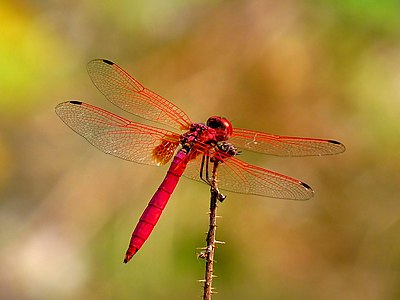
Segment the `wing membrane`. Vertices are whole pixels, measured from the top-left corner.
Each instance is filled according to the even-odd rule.
[[[95,86],[99,89],[110,102],[128,112],[143,118],[166,125],[172,128],[182,130],[188,129],[191,123],[189,117],[180,109],[171,102],[145,87],[116,64],[110,61],[101,59],[97,59],[89,62],[87,66],[88,73]]]
[[[69,127],[82,136],[98,149],[106,153],[126,160],[144,164],[157,165],[163,164],[170,160],[174,151],[179,144],[179,135],[169,131],[133,122],[102,109],[88,104],[77,101],[61,102],[55,109],[57,114]],[[169,148],[169,156],[160,159],[154,151],[160,146],[164,145],[167,141]]]
[[[295,200],[307,200],[313,196],[313,190],[306,184],[296,179],[265,169],[246,163],[234,157],[229,157],[223,163],[219,164],[217,170],[217,182],[220,189],[238,193],[250,194],[276,198]],[[190,161],[184,174],[187,177],[195,180],[202,181],[199,174],[202,164],[202,155],[198,155],[194,160]],[[212,164],[208,165],[208,173],[211,177],[212,171]],[[207,172],[203,171],[203,174]]]
[[[260,153],[278,156],[312,156],[331,155],[341,153],[345,151],[345,146],[339,142],[333,140],[284,136],[274,135],[261,132],[237,128],[235,128],[232,136],[228,141],[236,146],[236,147]]]

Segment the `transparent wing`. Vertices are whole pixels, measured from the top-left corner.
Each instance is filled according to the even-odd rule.
[[[236,147],[265,154],[280,156],[312,156],[331,155],[341,153],[345,151],[345,146],[337,141],[324,139],[306,138],[295,137],[274,135],[261,132],[237,128],[234,128],[232,137],[228,141],[236,146]]]
[[[88,73],[93,83],[104,95],[110,102],[128,112],[143,118],[166,125],[174,129],[185,130],[189,128],[191,122],[187,115],[180,109],[172,103],[154,92],[146,88],[116,64],[110,61],[102,59],[97,59],[89,62],[87,66]]]
[[[223,163],[219,164],[217,170],[217,184],[220,189],[238,193],[258,195],[268,197],[295,200],[307,200],[313,196],[313,191],[310,186],[296,179],[265,169],[244,162],[234,157],[227,158]],[[198,155],[196,158],[189,162],[184,175],[189,178],[196,180],[202,181],[200,177],[200,171],[202,167],[202,155]],[[212,171],[212,162],[208,166],[208,173],[211,177]],[[203,168],[203,174],[207,173]]]
[[[77,101],[71,101],[58,104],[55,109],[57,114],[69,127],[89,141],[93,145],[100,150],[106,153],[120,158],[138,163],[154,165],[164,164],[170,160],[179,144],[179,135],[169,131],[133,122],[102,109],[88,104]]]

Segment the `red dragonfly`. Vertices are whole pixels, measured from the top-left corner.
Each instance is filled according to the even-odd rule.
[[[89,62],[87,67],[89,75],[94,84],[111,103],[132,114],[167,126],[175,131],[158,128],[134,122],[92,105],[78,101],[69,101],[59,104],[55,109],[56,113],[68,126],[103,152],[132,162],[160,166],[172,161],[166,176],[144,211],[132,235],[124,260],[126,264],[149,237],[179,180],[181,175],[211,184],[212,165],[218,164],[218,187],[224,190],[239,193],[286,199],[305,200],[313,197],[313,191],[309,185],[296,179],[256,166],[248,164],[238,159],[239,149],[279,156],[314,156],[338,154],[346,150],[344,145],[334,140],[271,135],[266,133],[237,128],[233,128],[231,123],[225,118],[217,116],[210,117],[205,124],[192,122],[182,110],[169,101],[144,86],[113,62],[103,59],[97,59]],[[219,201],[225,197],[220,194]]]

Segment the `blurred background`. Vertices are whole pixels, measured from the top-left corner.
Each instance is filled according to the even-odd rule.
[[[197,299],[203,292],[198,280],[203,278],[204,262],[196,256],[196,248],[204,246],[208,222],[209,189],[205,185],[182,178],[153,234],[138,254],[126,266],[122,262],[134,225],[167,171],[167,166],[157,168],[126,162],[100,152],[62,123],[53,110],[57,103],[69,100],[82,100],[130,118],[126,113],[108,103],[86,75],[86,63],[93,58],[107,58],[117,63],[145,85],[178,105],[195,121],[204,121],[211,115],[224,115],[236,126],[278,134],[336,139],[347,146],[345,154],[324,157],[282,158],[243,153],[240,159],[305,181],[315,189],[315,197],[304,203],[228,193],[228,198],[219,207],[217,238],[227,243],[217,248],[214,286],[220,299],[399,299],[400,295],[400,49],[400,3],[394,0],[376,1],[339,0],[225,1],[160,1],[63,1],[0,1],[0,299]]]

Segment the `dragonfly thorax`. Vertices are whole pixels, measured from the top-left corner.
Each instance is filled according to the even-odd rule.
[[[189,131],[181,135],[181,141],[182,146],[190,148],[194,145],[199,142],[206,145],[215,146],[220,142],[228,140],[232,134],[233,130],[232,124],[226,119],[221,117],[213,116],[208,119],[206,124],[198,123],[192,123],[190,127]]]
[[[216,130],[207,126],[207,125],[200,123],[192,123],[189,131],[181,135],[181,139],[180,141],[183,147],[185,148],[186,147],[191,148],[197,144],[199,142],[203,144],[208,145],[216,144],[218,140],[217,141],[217,137]]]

